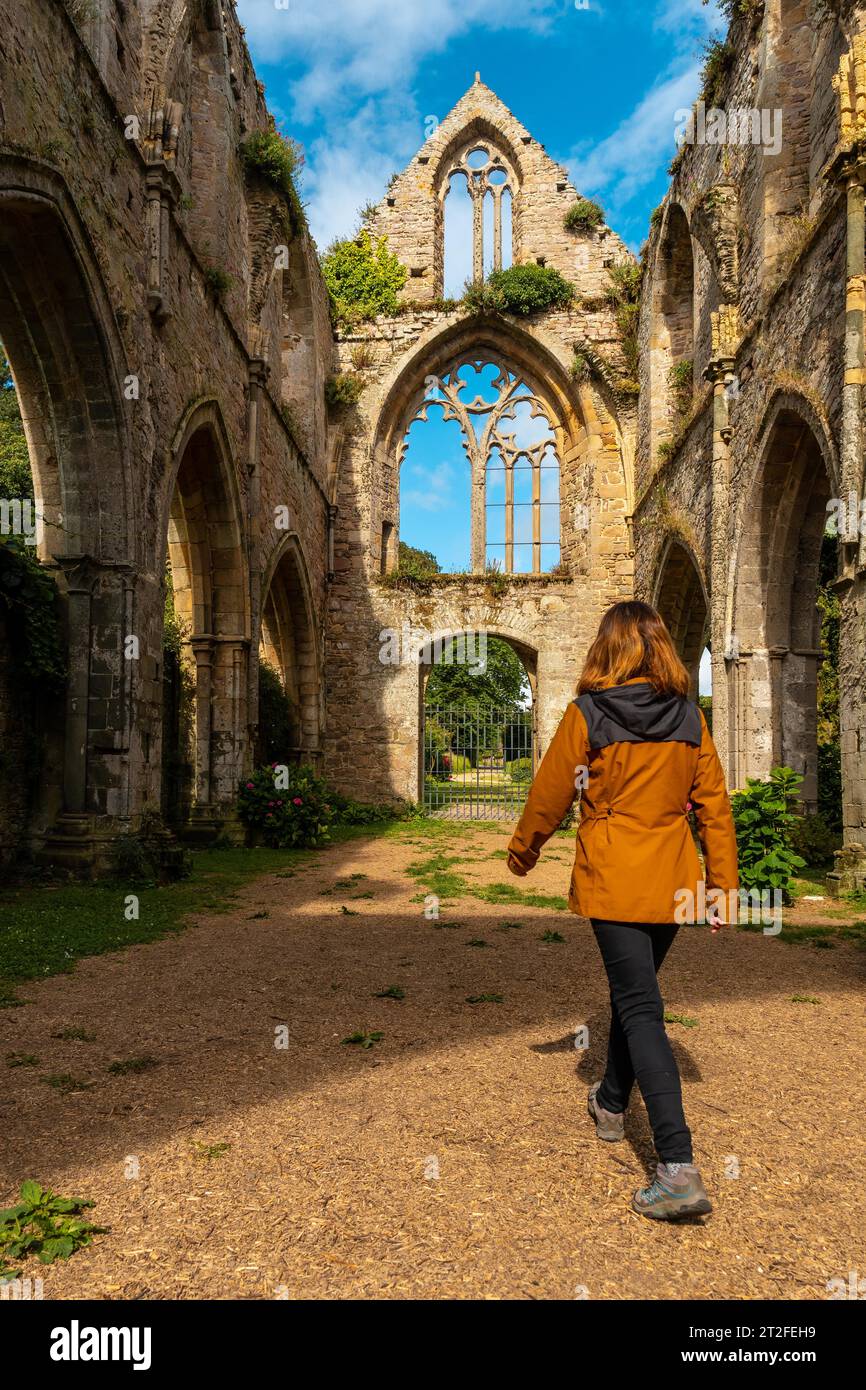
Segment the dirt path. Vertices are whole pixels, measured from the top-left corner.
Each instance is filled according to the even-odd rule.
[[[444,849],[470,881],[562,895],[571,851],[560,839],[530,879],[515,881],[498,858],[508,831],[468,826],[435,843],[409,825],[397,835],[333,847],[289,877],[270,876],[242,889],[233,915],[208,917],[179,937],[79,963],[74,973],[22,989],[29,1005],[0,1013],[0,1053],[33,1053],[40,1065],[5,1069],[0,1115],[3,1200],[24,1176],[96,1201],[93,1217],[112,1231],[68,1262],[43,1270],[45,1298],[388,1298],[618,1298],[825,1298],[827,1280],[866,1270],[861,1188],[866,1112],[863,1077],[865,952],[845,943],[823,951],[756,935],[684,930],[663,970],[662,983],[681,1070],[697,1155],[717,1210],[705,1225],[673,1228],[632,1216],[627,1202],[652,1158],[645,1112],[633,1099],[624,1145],[600,1145],[584,1112],[587,1084],[599,1075],[606,1046],[604,980],[590,928],[563,911],[488,903],[468,895],[443,909],[439,925],[423,916],[423,882],[406,868]],[[66,1073],[95,1084],[64,1095],[39,1078]],[[159,1064],[139,1073],[108,1074],[113,1061],[145,1057]],[[340,1041],[358,1030],[384,1034],[369,1050]],[[70,1027],[95,1035],[94,1042],[52,1038]],[[589,1025],[589,1052],[574,1050],[574,1030]],[[374,997],[391,986],[402,988],[404,1000]],[[502,995],[502,1002],[466,1003],[467,996]],[[274,1047],[280,1027],[288,1029],[288,1047]]]

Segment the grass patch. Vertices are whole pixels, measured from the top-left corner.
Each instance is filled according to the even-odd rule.
[[[69,1073],[62,1073],[43,1076],[41,1081],[64,1094],[69,1094],[86,1090],[92,1088],[95,1083],[93,1081],[81,1079]]]
[[[122,1060],[118,1060],[110,1064],[106,1070],[110,1073],[115,1075],[138,1074],[153,1069],[159,1065],[158,1059],[148,1055]]]
[[[470,882],[464,875],[454,870],[452,866],[466,861],[463,856],[447,854],[444,848],[428,858],[412,862],[407,868],[407,874],[424,884],[427,893],[431,893],[439,898],[453,901],[469,897],[496,905],[505,904],[568,911],[567,898],[526,892],[509,883],[481,885]],[[424,901],[422,895],[412,901]]]
[[[664,1023],[676,1023],[687,1028],[693,1028],[699,1026],[699,1020],[688,1016],[666,1012],[664,1013]]]
[[[380,998],[389,998],[401,1001],[405,999],[405,992],[401,986],[393,985],[373,995],[373,997]]]
[[[40,1061],[39,1057],[34,1054],[19,1052],[11,1052],[6,1055],[6,1065],[11,1068],[20,1067],[26,1067],[38,1065]]]
[[[368,1050],[385,1036],[381,1031],[369,1032],[357,1031],[341,1040],[343,1045],[355,1045],[360,1046],[363,1050]]]
[[[82,1027],[70,1027],[51,1034],[52,1038],[69,1041],[93,1042],[97,1040],[97,1035],[89,1032]]]
[[[207,1144],[201,1141],[194,1141],[193,1148],[197,1157],[207,1161],[211,1161],[222,1156],[231,1149],[232,1145],[228,1142],[219,1142],[215,1144]]]
[[[485,993],[466,997],[466,1002],[473,1006],[482,1003],[490,1003],[501,1004],[504,1000],[504,996],[496,993]]]
[[[316,852],[229,847],[194,852],[191,877],[177,882],[138,888],[139,920],[127,921],[124,915],[124,901],[130,885],[120,881],[19,886],[0,891],[0,1006],[13,1007],[23,1002],[16,998],[14,986],[20,982],[70,972],[79,959],[155,941],[184,930],[195,913],[232,911],[232,895],[251,879],[310,860]]]
[[[814,1005],[819,1005],[821,1001],[817,997],[796,994],[790,998],[792,1003],[806,1003]]]

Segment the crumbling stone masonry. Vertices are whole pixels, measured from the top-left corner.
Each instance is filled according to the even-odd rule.
[[[866,713],[864,707],[866,552],[859,503],[863,497],[864,275],[864,180],[866,176],[866,13],[862,4],[767,0],[732,24],[730,61],[714,106],[727,123],[727,143],[685,143],[669,191],[653,221],[642,300],[640,401],[634,522],[637,594],[659,603],[694,669],[707,642],[712,650],[714,735],[732,787],[783,762],[805,774],[804,801],[814,807],[816,792],[816,684],[821,652],[815,597],[819,552],[832,498],[847,503],[840,532],[838,592],[842,610],[840,690],[845,824],[844,881],[862,883],[866,819]],[[731,117],[748,130],[748,111],[783,114],[779,153],[731,137]]]
[[[263,610],[281,612],[281,662],[300,704],[298,749],[318,759],[323,715],[321,670],[329,515],[323,387],[333,352],[327,300],[312,243],[303,227],[292,231],[285,197],[242,167],[243,137],[269,128],[269,119],[233,7],[210,0],[140,4],[1,1],[0,20],[0,335],[9,355],[25,418],[36,488],[46,519],[41,558],[55,573],[63,595],[69,670],[68,691],[26,835],[3,837],[4,856],[28,846],[76,866],[102,857],[108,838],[162,808],[163,614],[166,559],[170,561],[178,612],[185,625],[184,659],[194,683],[195,818],[204,829],[228,814],[255,735],[259,638]]]
[[[335,440],[333,488],[337,513],[333,582],[330,589],[326,662],[328,709],[326,765],[341,787],[359,798],[373,788],[414,801],[419,799],[424,665],[414,660],[424,643],[444,633],[483,632],[507,639],[524,660],[533,687],[538,751],[543,750],[573,692],[578,664],[604,608],[633,589],[630,532],[635,399],[594,378],[578,383],[571,372],[577,343],[590,344],[622,368],[619,336],[606,294],[612,266],[632,260],[619,238],[604,225],[589,233],[564,230],[563,216],[578,197],[567,176],[478,77],[390,188],[368,223],[373,236],[383,235],[409,271],[400,314],[340,335],[338,348],[342,369],[363,376],[364,392]],[[484,458],[473,476],[473,546],[471,573],[440,576],[421,593],[395,578],[399,524],[399,477],[406,430],[423,405],[431,377],[440,381],[463,364],[492,362],[529,384],[553,429],[561,473],[561,566],[552,573],[522,574],[498,580],[486,572],[483,533]],[[443,203],[450,176],[477,150],[481,173],[495,166],[505,172],[513,198],[513,260],[539,262],[558,270],[575,284],[579,295],[571,308],[534,314],[527,321],[508,315],[471,314],[443,303]],[[399,665],[380,660],[383,631],[411,634]],[[479,203],[476,199],[474,270],[479,276]]]
[[[45,736],[48,756],[33,806],[16,801],[15,768],[24,755],[27,712],[13,696],[14,668],[0,627],[0,862],[26,850],[78,867],[103,859],[112,836],[169,807],[163,619],[167,562],[183,634],[182,663],[193,692],[189,748],[175,750],[190,789],[192,830],[203,838],[229,823],[237,780],[252,766],[260,652],[279,667],[296,711],[296,757],[313,761],[346,792],[366,799],[419,797],[425,666],[417,651],[440,632],[485,631],[509,640],[525,661],[535,696],[537,754],[551,737],[603,608],[635,592],[659,603],[694,676],[705,644],[712,648],[715,736],[733,786],[783,760],[805,773],[805,802],[815,803],[816,572],[828,501],[856,501],[842,516],[837,587],[843,614],[841,693],[845,827],[842,882],[862,882],[866,818],[866,553],[862,527],[866,282],[866,7],[851,0],[758,0],[734,20],[715,98],[721,116],[750,131],[753,110],[782,112],[784,137],[776,153],[737,138],[685,146],[651,230],[641,297],[639,395],[610,290],[610,272],[632,258],[609,226],[567,230],[563,218],[577,195],[566,174],[478,78],[388,189],[369,222],[408,269],[399,313],[334,336],[314,246],[291,201],[242,162],[243,141],[270,123],[231,0],[0,0],[0,329],[19,391],[45,533],[39,554],[61,588],[69,672],[66,693]],[[473,540],[470,570],[411,587],[398,574],[400,470],[408,427],[464,367],[493,361],[507,390],[519,379],[551,429],[560,471],[559,565],[519,565],[507,533],[505,575],[487,570],[484,449],[470,446]],[[443,300],[445,194],[455,173],[474,179],[474,278],[482,271],[483,192],[493,199],[493,264],[507,261],[505,207],[510,198],[512,259],[556,268],[578,287],[572,306],[522,317],[471,311]],[[327,415],[324,386],[338,369],[362,377],[358,405]],[[382,662],[382,632],[409,633],[403,662]]]

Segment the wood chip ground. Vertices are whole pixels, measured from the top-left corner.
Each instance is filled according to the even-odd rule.
[[[601,1072],[606,1046],[606,987],[591,929],[569,913],[461,898],[428,921],[407,865],[432,853],[410,825],[396,837],[358,840],[323,851],[291,877],[268,876],[240,890],[231,915],[205,916],[179,937],[80,962],[72,974],[21,987],[27,1007],[0,1012],[0,1053],[32,1052],[41,1064],[5,1070],[0,1115],[1,1197],[11,1200],[24,1176],[97,1202],[92,1217],[112,1230],[67,1262],[41,1270],[46,1298],[152,1299],[363,1298],[615,1299],[826,1298],[828,1280],[866,1272],[864,1225],[864,950],[843,941],[826,951],[747,933],[683,930],[661,974],[667,1010],[693,1022],[669,1024],[697,1154],[716,1212],[703,1226],[655,1225],[629,1212],[630,1193],[644,1180],[653,1157],[645,1111],[635,1096],[621,1146],[599,1144],[585,1112],[587,1087]],[[555,841],[530,879],[513,880],[499,857],[509,830],[458,826],[448,848],[473,883],[510,882],[529,892],[564,894],[571,855],[565,840]],[[93,1083],[84,1091],[61,1094],[39,1078],[63,1072]],[[159,1064],[137,1074],[110,1074],[111,1062],[146,1055]],[[341,1042],[356,1031],[384,1035],[368,1049]],[[71,1027],[96,1034],[93,1042],[53,1038]],[[575,1029],[589,1026],[589,1051],[575,1051]],[[393,985],[406,992],[403,1000],[376,996]],[[502,1003],[465,1001],[483,994],[503,995]],[[274,1046],[285,1026],[289,1046]]]

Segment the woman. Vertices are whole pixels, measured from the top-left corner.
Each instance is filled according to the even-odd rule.
[[[719,759],[700,708],[687,699],[688,676],[659,613],[642,602],[622,602],[607,611],[588,654],[575,701],[568,708],[542,762],[509,847],[508,866],[517,876],[527,874],[581,789],[580,821],[569,898],[570,909],[591,921],[610,985],[611,1019],[607,1066],[603,1080],[591,1087],[587,1104],[601,1140],[624,1139],[624,1115],[635,1078],[647,1108],[659,1162],[654,1182],[634,1194],[632,1209],[650,1218],[671,1219],[708,1213],[712,1208],[693,1158],[691,1137],[683,1111],[680,1077],[667,1035],[657,973],[683,921],[703,920],[704,892],[722,889],[727,898],[737,890],[737,850],[730,804]],[[705,860],[706,884],[689,825],[689,807],[696,815]],[[720,906],[709,913],[714,933],[726,918]]]

